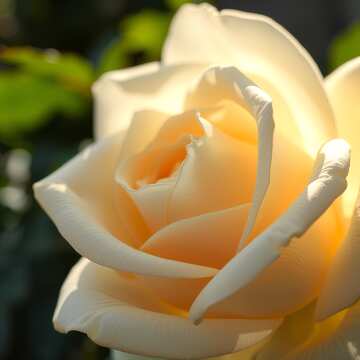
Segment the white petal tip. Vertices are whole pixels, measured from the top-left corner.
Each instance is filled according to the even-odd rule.
[[[200,324],[202,321],[203,320],[201,315],[200,315],[191,309],[190,308],[189,317],[189,321],[190,319],[195,326],[201,325]]]

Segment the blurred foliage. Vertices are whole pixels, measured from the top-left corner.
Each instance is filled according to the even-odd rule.
[[[71,54],[62,54],[55,50],[50,50],[40,51],[30,47],[18,48],[14,47],[5,49],[0,54],[0,59],[2,60],[18,66],[19,70],[25,71],[35,76],[44,76],[62,83],[65,86],[72,87],[76,90],[82,91],[83,90],[87,91],[88,88],[94,80],[93,76],[94,76],[91,64],[85,59],[79,56]]]
[[[0,135],[3,140],[8,140],[21,137],[24,132],[35,129],[42,125],[56,113],[60,113],[69,119],[82,115],[88,104],[81,95],[53,81],[48,81],[44,78],[21,72],[0,73]],[[41,97],[41,101],[37,100]]]
[[[0,359],[26,359],[47,360],[82,359],[95,360],[108,358],[108,351],[94,344],[84,334],[74,333],[65,336],[54,331],[51,321],[60,287],[70,268],[77,261],[78,256],[60,235],[54,226],[33,199],[31,185],[56,169],[72,157],[88,142],[92,135],[92,119],[91,85],[103,72],[148,61],[159,60],[162,45],[173,13],[184,1],[153,0],[133,2],[117,0],[79,0],[76,6],[70,0],[7,0],[0,3],[0,73]],[[53,45],[59,49],[48,49],[44,44]]]
[[[187,0],[142,0],[136,1],[112,0],[0,0],[0,104],[0,359],[73,360],[84,359],[92,360],[107,359],[107,350],[95,345],[82,334],[74,333],[64,336],[53,329],[51,320],[60,287],[70,268],[79,257],[61,237],[55,227],[33,199],[31,184],[52,172],[72,157],[87,144],[92,135],[92,120],[91,85],[96,78],[106,71],[160,59],[161,48],[174,12]],[[330,61],[332,69],[359,53],[360,29],[358,23],[338,37],[330,48]]]
[[[329,65],[331,71],[335,69],[346,62],[356,57],[360,56],[360,21],[353,24],[344,31],[337,36],[331,45],[329,49]]]
[[[120,67],[128,66],[135,62],[147,62],[159,59],[162,45],[166,36],[171,17],[170,13],[166,13],[154,10],[145,10],[140,13],[129,16],[122,21],[119,28],[119,35],[118,39],[114,40],[106,50],[101,58],[98,70],[100,74],[106,71],[117,69]],[[136,56],[140,58],[140,61],[136,61]]]
[[[182,0],[166,0],[166,3],[170,9],[175,10],[176,10],[182,5],[189,2],[190,1]]]
[[[35,130],[42,126],[54,116],[60,114],[66,119],[72,120],[83,116],[88,110],[90,106],[90,87],[94,79],[94,71],[89,62],[79,56],[67,54],[61,54],[55,50],[40,51],[32,48],[14,47],[3,49],[0,53],[0,60],[7,68],[0,73],[0,136],[3,141],[9,142],[20,139],[31,130]]]

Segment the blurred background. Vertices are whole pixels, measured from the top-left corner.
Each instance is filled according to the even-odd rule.
[[[64,336],[53,331],[51,320],[59,289],[67,273],[78,257],[62,238],[32,198],[31,184],[53,171],[90,142],[92,135],[92,102],[90,88],[93,81],[104,72],[158,59],[171,17],[184,0],[76,0],[0,0],[0,359],[62,360],[67,359],[107,359],[108,351],[95,345],[82,334],[74,333]],[[298,0],[224,0],[212,2],[219,8],[234,8],[261,13],[271,16],[291,31],[309,51],[326,74],[344,62],[360,54],[360,0],[315,0],[306,2]]]

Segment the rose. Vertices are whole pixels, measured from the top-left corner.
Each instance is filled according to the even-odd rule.
[[[96,142],[56,172],[35,185],[36,197],[64,237],[84,258],[73,268],[63,286],[54,317],[55,327],[62,332],[76,330],[84,332],[101,345],[131,353],[177,359],[201,358],[240,351],[237,358],[278,359],[307,356],[313,359],[343,359],[356,356],[359,327],[358,240],[359,213],[356,209],[351,220],[360,170],[352,167],[348,176],[349,189],[339,202],[332,203],[345,190],[349,161],[349,147],[345,141],[333,138],[344,137],[352,144],[355,164],[360,156],[356,119],[359,115],[360,60],[356,59],[342,67],[324,81],[310,56],[284,29],[266,17],[229,10],[219,13],[209,5],[186,5],[181,8],[173,21],[160,64],[154,63],[105,74],[94,86],[96,105]]]

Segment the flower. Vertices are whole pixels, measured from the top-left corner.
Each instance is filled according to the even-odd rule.
[[[208,4],[183,6],[174,18],[163,50],[162,61],[104,74],[94,85],[96,142],[57,171],[34,186],[36,197],[64,237],[83,257],[71,271],[62,288],[54,317],[55,328],[62,332],[73,330],[84,332],[98,344],[130,353],[172,359],[196,359],[238,352],[235,358],[280,359],[343,359],[356,357],[360,331],[359,241],[359,211],[355,202],[360,168],[350,167],[350,149],[346,139],[353,147],[352,164],[360,161],[358,137],[360,58],[347,63],[324,80],[312,58],[289,33],[267,17],[230,10],[219,12]]]

